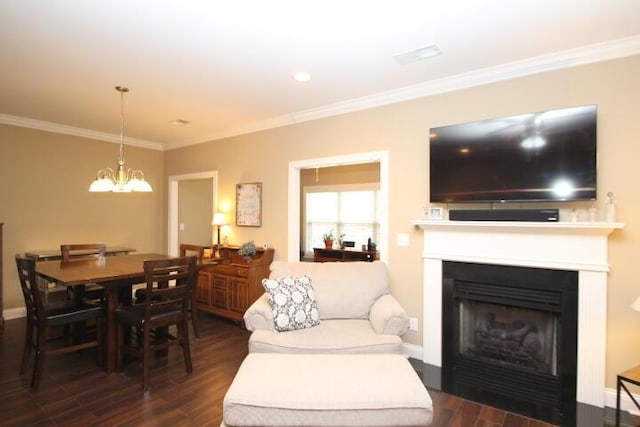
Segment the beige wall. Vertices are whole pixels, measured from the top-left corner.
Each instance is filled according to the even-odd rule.
[[[377,161],[376,163],[370,163],[330,167],[319,168],[316,174],[316,168],[310,169],[304,169],[300,171],[301,186],[301,190],[306,186],[315,186],[362,183],[376,183],[380,181],[380,165]]]
[[[613,388],[616,372],[636,364],[640,349],[639,314],[628,307],[640,291],[633,264],[640,245],[640,206],[636,165],[640,152],[640,56],[515,79],[377,108],[169,151],[166,155],[165,175],[218,169],[220,202],[233,206],[235,184],[240,182],[263,181],[263,226],[259,228],[230,227],[232,243],[255,238],[257,242],[268,241],[277,249],[276,258],[286,258],[287,230],[287,184],[288,162],[293,161],[381,150],[389,150],[390,199],[389,220],[389,266],[393,292],[411,316],[421,319],[422,280],[421,233],[411,227],[410,220],[423,218],[423,207],[428,203],[428,128],[441,125],[588,104],[598,104],[599,204],[603,204],[606,191],[613,191],[617,198],[619,220],[626,222],[626,228],[611,236],[607,365],[607,385]],[[410,233],[410,247],[399,247],[394,244],[397,233]],[[422,345],[420,333],[409,332],[405,338],[406,342]],[[561,206],[590,207],[588,203]]]
[[[98,170],[107,167],[115,167],[118,155],[117,144],[5,125],[0,125],[0,222],[4,222],[4,310],[24,306],[13,258],[16,253],[37,249],[56,249],[62,243],[104,242],[110,245],[123,245],[135,248],[140,252],[164,251],[166,225],[162,213],[166,210],[164,196],[163,153],[160,151],[125,147],[126,165],[142,170],[155,191],[151,193],[89,193],[88,189]]]
[[[233,244],[253,239],[260,244],[267,242],[276,249],[276,258],[286,258],[287,230],[287,195],[288,163],[292,161],[382,150],[389,150],[390,207],[389,212],[389,266],[393,292],[411,316],[421,319],[422,282],[421,233],[411,227],[410,220],[423,218],[423,208],[428,201],[428,128],[441,125],[588,104],[598,104],[599,167],[598,176],[600,205],[607,191],[614,191],[618,201],[618,217],[627,227],[611,236],[608,305],[607,385],[614,388],[616,373],[637,363],[640,352],[639,314],[628,307],[640,292],[634,265],[640,246],[640,207],[637,165],[640,151],[640,56],[536,75],[419,99],[402,103],[159,153],[155,151],[127,148],[127,164],[143,169],[156,190],[152,195],[90,194],[85,190],[97,169],[115,164],[117,145],[0,125],[0,222],[5,222],[5,309],[21,306],[11,255],[24,249],[54,247],[64,240],[104,240],[108,243],[130,245],[142,250],[162,250],[166,245],[166,183],[168,176],[217,170],[219,205],[234,223],[235,184],[245,182],[263,182],[263,227],[230,227],[223,229]],[[410,233],[411,241],[409,247],[396,247],[396,233]],[[421,334],[410,332],[404,339],[409,343],[422,345]],[[17,178],[25,185],[17,188],[8,180]]]
[[[212,244],[212,232],[213,228],[211,224],[213,216],[213,179],[194,179],[192,180],[183,180],[178,183],[178,223],[184,225],[184,229],[178,229],[179,243],[195,244],[207,246]]]

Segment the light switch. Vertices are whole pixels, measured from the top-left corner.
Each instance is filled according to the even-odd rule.
[[[180,231],[184,231],[185,229],[185,225],[184,223],[180,223],[179,225],[179,229]]]

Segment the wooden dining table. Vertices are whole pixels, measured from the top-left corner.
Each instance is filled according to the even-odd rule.
[[[110,256],[95,260],[70,261],[64,262],[60,260],[36,262],[36,274],[51,282],[66,286],[81,286],[87,283],[95,283],[104,287],[107,295],[107,321],[105,345],[105,371],[109,373],[113,372],[116,366],[117,348],[117,338],[116,334],[117,326],[115,311],[122,299],[126,298],[126,302],[131,302],[131,288],[133,284],[144,283],[144,260],[150,260],[167,259],[173,256],[155,253],[144,253],[140,254],[120,255]]]

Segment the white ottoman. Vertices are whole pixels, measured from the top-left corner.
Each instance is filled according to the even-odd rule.
[[[225,396],[223,406],[223,425],[232,427],[247,426],[426,426],[431,424],[433,414],[431,399],[425,387],[405,356],[393,354],[295,354],[251,353],[245,359]]]

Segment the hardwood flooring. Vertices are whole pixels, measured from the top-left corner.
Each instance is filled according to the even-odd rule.
[[[122,372],[106,375],[97,365],[94,350],[52,357],[46,360],[40,389],[33,393],[29,388],[29,375],[23,378],[18,373],[24,336],[24,319],[7,320],[0,334],[0,426],[219,426],[222,420],[222,400],[247,352],[248,332],[234,323],[201,313],[201,338],[192,341],[193,375],[186,376],[180,348],[173,345],[167,357],[154,359],[151,375],[151,391],[144,393],[142,389],[142,369],[139,363],[127,363]],[[548,424],[458,398],[430,389],[434,407],[433,427],[551,427]]]

